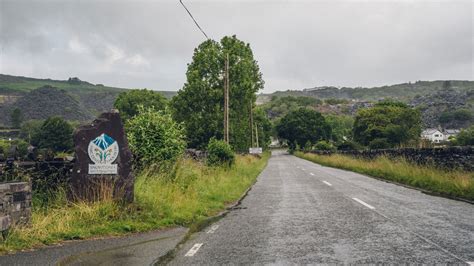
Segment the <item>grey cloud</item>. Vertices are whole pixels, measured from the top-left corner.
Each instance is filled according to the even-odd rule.
[[[234,34],[251,45],[266,80],[266,91],[301,88],[324,85],[349,86],[373,86],[413,80],[456,79],[473,79],[473,3],[469,1],[443,2],[415,1],[356,1],[193,1],[184,1],[212,39]],[[193,50],[204,38],[177,1],[10,1],[0,0],[0,39],[1,51],[0,72],[20,75],[66,79],[70,76],[78,76],[84,80],[124,87],[146,87],[156,89],[179,90],[185,81],[186,64],[191,60]]]

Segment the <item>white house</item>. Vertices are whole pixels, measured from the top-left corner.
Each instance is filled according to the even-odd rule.
[[[429,140],[432,142],[437,143],[439,143],[445,140],[445,136],[444,135],[441,131],[437,129],[431,128],[432,129],[427,129],[423,130],[421,134],[421,138]]]
[[[435,143],[439,143],[443,141],[449,141],[449,137],[454,137],[459,134],[460,130],[458,129],[447,129],[442,131],[438,129],[434,128],[429,128],[431,129],[427,129],[423,130],[421,134],[421,138],[429,140]]]

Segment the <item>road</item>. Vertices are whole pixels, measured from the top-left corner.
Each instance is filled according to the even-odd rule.
[[[321,166],[280,152],[271,158],[266,168],[259,177],[257,182],[239,207],[233,210],[225,217],[201,232],[195,233],[179,250],[170,265],[270,264],[312,264],[327,263],[350,264],[373,263],[418,263],[429,264],[438,263],[467,264],[474,261],[474,205],[466,203],[424,194],[418,191],[367,177],[356,173]]]

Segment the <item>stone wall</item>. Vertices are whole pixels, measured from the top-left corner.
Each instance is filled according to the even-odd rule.
[[[11,224],[25,224],[30,221],[31,213],[31,186],[26,182],[13,182],[11,183],[0,183],[0,231],[4,231],[10,228]]]
[[[465,147],[428,148],[420,148],[422,149],[414,148],[392,149],[366,150],[336,151],[335,153],[353,156],[356,157],[370,159],[383,155],[390,157],[403,157],[410,161],[420,164],[432,164],[441,168],[454,169],[461,169],[469,171],[474,171],[474,146],[467,146]],[[329,155],[335,152],[325,151],[312,151],[312,153],[323,155]]]

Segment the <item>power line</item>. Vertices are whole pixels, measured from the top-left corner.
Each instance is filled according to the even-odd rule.
[[[182,5],[185,9],[196,25],[199,29],[204,35],[208,41],[210,39],[200,26],[197,21],[196,21],[191,13],[181,0],[179,0]]]

